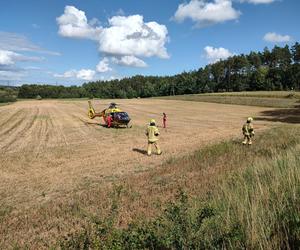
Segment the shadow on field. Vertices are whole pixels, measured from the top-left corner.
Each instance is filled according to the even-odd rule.
[[[86,122],[85,120],[84,124],[86,125],[90,125],[104,127],[108,127],[105,125],[100,123]]]
[[[300,123],[300,104],[293,107],[294,108],[278,109],[270,110],[261,112],[261,117],[256,118],[256,120],[266,121],[277,122],[288,123],[295,124]],[[296,103],[300,103],[300,100],[299,102]]]
[[[144,155],[147,155],[147,151],[142,149],[134,148],[133,147],[132,151],[140,153]]]
[[[87,125],[102,126],[102,127],[105,126],[100,123],[96,122],[87,121],[81,118],[76,118],[79,120],[84,124]]]

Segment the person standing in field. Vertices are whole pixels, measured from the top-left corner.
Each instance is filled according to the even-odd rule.
[[[167,117],[166,113],[163,113],[163,128],[166,128]]]
[[[156,126],[155,120],[151,118],[150,123],[146,130],[146,135],[148,139],[148,143],[147,152],[148,156],[150,156],[152,152],[152,145],[154,145],[157,151],[158,156],[159,155],[162,153],[160,148],[158,144],[158,137],[160,134],[158,129]]]
[[[253,138],[255,134],[253,124],[252,125],[253,118],[251,117],[249,117],[244,125],[243,124],[242,131],[244,136],[244,140],[243,140],[242,144],[247,145],[245,144],[251,145],[252,143],[252,136]]]
[[[108,115],[106,119],[107,127],[110,128],[112,124],[112,118],[111,114],[108,114]]]

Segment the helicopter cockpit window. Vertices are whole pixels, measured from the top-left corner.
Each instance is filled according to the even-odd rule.
[[[125,112],[119,112],[118,114],[117,112],[118,118],[118,119],[125,120],[129,120],[129,117],[127,113]]]

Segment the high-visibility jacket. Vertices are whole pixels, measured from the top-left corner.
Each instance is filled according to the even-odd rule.
[[[155,126],[153,126],[149,125],[146,130],[146,134],[148,138],[148,142],[154,142],[158,141],[158,135],[160,134],[158,128]]]
[[[242,130],[243,134],[247,136],[251,136],[254,135],[254,128],[252,124],[253,123],[245,123],[242,128]]]

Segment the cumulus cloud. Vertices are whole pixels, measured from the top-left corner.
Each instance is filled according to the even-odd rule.
[[[274,32],[270,32],[265,34],[263,39],[268,42],[272,42],[274,43],[278,42],[279,43],[284,42],[288,42],[292,40],[292,38],[288,35],[284,35],[278,34]]]
[[[67,71],[62,74],[54,74],[54,77],[61,78],[76,78],[82,80],[86,80],[88,81],[93,80],[96,73],[94,70],[86,69],[82,69],[78,71],[76,70],[71,70]]]
[[[214,24],[225,22],[225,21],[238,19],[240,15],[240,11],[236,10],[232,7],[232,0],[215,0],[212,2],[207,2],[204,0],[192,0],[188,3],[183,3],[179,5],[177,10],[173,18],[175,21],[182,22],[187,19],[190,19],[195,22],[197,27],[203,27]]]
[[[10,65],[14,64],[16,59],[16,58],[20,55],[11,51],[0,50],[0,65]]]
[[[102,73],[107,72],[112,70],[109,66],[109,59],[107,58],[103,58],[98,64],[96,67],[97,72]]]
[[[147,67],[147,64],[142,60],[134,56],[123,56],[119,58],[114,57],[112,60],[115,63],[122,66],[140,67]]]
[[[103,29],[100,35],[99,44],[99,50],[104,53],[112,55],[135,56],[151,57],[156,56],[162,58],[168,58],[169,56],[165,47],[168,40],[168,32],[165,25],[161,25],[156,22],[149,22],[145,23],[142,15],[133,15],[128,17],[122,16],[116,16],[109,19],[109,27]]]
[[[77,75],[77,78],[85,80],[92,80],[94,77],[96,72],[93,70],[87,69],[83,69],[79,71],[78,70],[76,77]]]
[[[226,59],[231,56],[233,56],[233,53],[232,53],[227,49],[220,47],[221,48],[216,48],[209,46],[207,46],[204,48],[205,56],[210,63],[213,63],[218,61],[222,59],[222,60]]]
[[[240,0],[240,2],[246,2],[256,4],[268,4],[276,1],[274,0]]]
[[[84,11],[79,10],[73,6],[66,6],[64,10],[64,14],[59,17],[56,19],[59,26],[59,33],[61,36],[73,38],[86,38],[96,40],[98,39],[98,36],[101,31],[101,27],[93,27],[92,25],[98,22],[95,22],[96,19],[92,19],[90,23],[88,23],[88,21]]]
[[[12,65],[16,63],[18,61],[39,61],[43,59],[39,57],[33,57],[27,56],[17,53],[16,53],[12,51],[4,50],[0,50],[0,65]]]
[[[109,19],[107,27],[100,27],[99,22],[89,21],[88,20],[84,12],[72,6],[65,6],[64,14],[57,18],[59,29],[58,33],[63,37],[92,39],[97,42],[99,52],[103,54],[105,57],[96,67],[97,72],[106,72],[111,70],[108,63],[109,60],[114,63],[125,66],[136,67],[144,67],[148,65],[140,58],[143,57],[157,57],[165,59],[169,57],[166,47],[166,43],[168,42],[168,31],[165,25],[160,24],[154,21],[150,22],[145,22],[142,15],[138,15],[124,16],[122,13]]]

